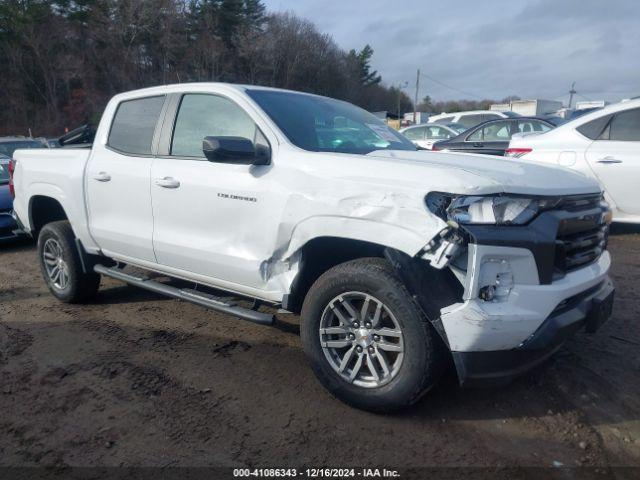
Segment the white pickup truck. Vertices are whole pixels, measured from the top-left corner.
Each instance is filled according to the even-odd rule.
[[[275,318],[261,304],[299,313],[302,342],[318,380],[335,396],[359,408],[383,412],[413,403],[436,382],[446,365],[453,365],[462,385],[494,383],[511,378],[547,358],[578,328],[593,332],[610,316],[614,289],[608,276],[611,260],[606,248],[609,210],[595,181],[561,168],[488,157],[422,151],[367,112],[348,103],[309,94],[251,86],[206,83],[165,86],[118,94],[107,105],[91,149],[18,150],[13,161],[14,214],[24,230],[38,239],[38,256],[46,283],[54,296],[65,302],[83,302],[98,290],[101,274],[261,324],[271,324]],[[224,302],[212,289],[255,300],[253,304]],[[158,274],[183,281],[159,282]],[[174,286],[187,280],[192,288]]]

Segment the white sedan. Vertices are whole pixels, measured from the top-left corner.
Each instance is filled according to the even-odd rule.
[[[455,137],[461,133],[464,129],[457,128],[442,124],[428,123],[407,127],[398,131],[418,146],[425,149],[432,150],[434,143],[443,140]]]
[[[505,155],[522,160],[530,160],[556,164],[577,170],[599,181],[612,208],[614,222],[640,223],[640,99],[634,99],[615,104],[588,114],[566,123],[551,131],[538,135],[514,136]]]

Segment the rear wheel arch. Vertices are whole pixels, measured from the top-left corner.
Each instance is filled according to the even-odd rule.
[[[68,216],[61,203],[56,199],[52,197],[43,195],[35,195],[29,199],[29,216],[31,231],[36,237],[41,229],[47,224],[53,222],[65,220],[68,220]]]

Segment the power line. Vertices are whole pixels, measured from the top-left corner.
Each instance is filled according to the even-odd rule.
[[[423,73],[420,73],[420,75],[426,78],[427,78],[435,83],[440,85],[444,87],[463,94],[466,95],[478,98],[478,99],[482,99],[484,98],[474,94],[457,88],[440,81],[430,76]]]

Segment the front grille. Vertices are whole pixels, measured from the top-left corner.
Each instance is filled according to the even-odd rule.
[[[565,197],[560,201],[557,208],[566,211],[572,212],[588,210],[602,207],[603,197],[600,193],[595,195],[591,194],[589,195],[577,195]]]
[[[560,209],[568,213],[560,222],[556,242],[555,263],[555,273],[560,275],[582,267],[596,261],[606,248],[608,239],[608,228],[604,216],[605,208],[602,202],[602,196],[592,196],[568,197],[561,204]]]

